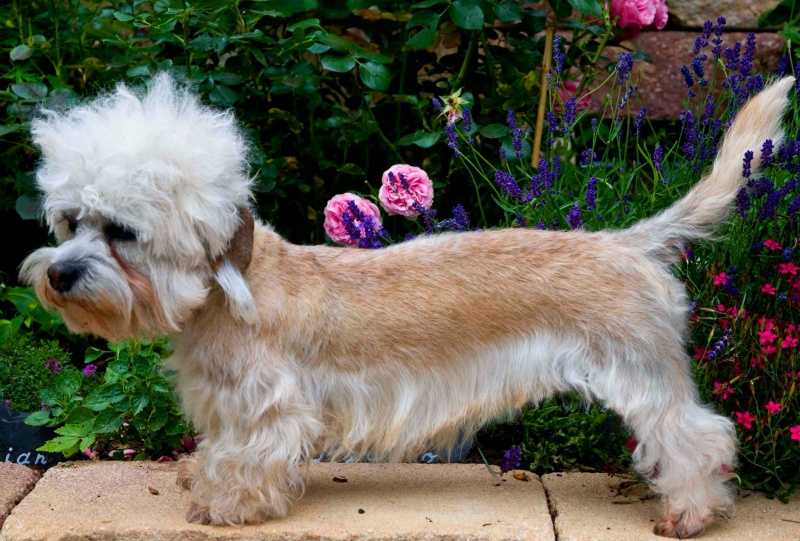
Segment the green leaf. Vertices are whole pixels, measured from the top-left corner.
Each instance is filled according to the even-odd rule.
[[[391,72],[384,66],[374,62],[367,62],[359,65],[359,75],[363,83],[369,88],[380,91],[386,91],[389,87],[391,80]]]
[[[323,68],[330,71],[342,73],[352,70],[355,65],[355,59],[350,55],[344,56],[326,55],[319,58]]]
[[[418,130],[415,132],[405,136],[398,140],[397,144],[401,146],[415,145],[421,148],[431,148],[440,138],[441,134],[437,132],[427,132],[423,130]]]
[[[209,78],[215,82],[225,85],[234,86],[240,84],[244,78],[240,75],[235,73],[227,72],[222,72],[214,72],[209,75]]]
[[[603,10],[601,3],[596,0],[568,0],[571,6],[582,15],[598,17],[602,16]]]
[[[523,140],[521,147],[521,154],[519,158],[517,158],[515,150],[513,146],[513,142],[511,137],[506,137],[502,142],[501,147],[508,161],[512,161],[518,159],[524,160],[526,157],[530,156],[531,150],[531,145],[527,140]]]
[[[27,416],[25,420],[25,424],[32,426],[43,426],[47,424],[50,420],[50,412],[45,410],[39,410]]]
[[[17,84],[12,84],[10,88],[14,94],[23,99],[31,101],[39,101],[43,99],[48,95],[48,87],[42,83],[19,83]]]
[[[17,62],[26,60],[32,56],[33,51],[28,45],[22,44],[13,48],[10,52],[10,58],[12,62]]]
[[[239,100],[239,95],[235,90],[223,85],[215,85],[213,89],[209,94],[209,100],[214,104],[225,107],[229,107],[235,104]]]
[[[419,2],[412,5],[412,9],[420,9],[429,8],[434,6],[443,4],[447,3],[447,0],[426,0]]]
[[[84,359],[85,364],[93,363],[95,361],[106,352],[95,347],[90,347],[86,349]]]
[[[412,36],[406,43],[406,45],[409,49],[416,50],[426,49],[432,46],[435,42],[437,37],[437,29],[425,28]]]
[[[506,0],[497,4],[494,9],[496,15],[501,22],[507,23],[520,21],[522,17],[519,3],[513,0]]]
[[[316,18],[309,18],[292,24],[287,27],[288,31],[293,33],[298,30],[304,30],[308,28],[321,28],[320,19]]]
[[[71,410],[64,421],[65,424],[69,423],[74,424],[87,423],[85,422],[93,421],[95,417],[95,413],[90,410],[81,406]]]
[[[124,415],[108,410],[100,413],[94,420],[93,432],[100,434],[116,433],[122,425]]]
[[[449,7],[449,13],[452,21],[459,27],[468,30],[479,30],[483,27],[484,21],[484,15],[479,0],[457,0]]]
[[[95,442],[96,438],[95,434],[90,434],[80,440],[79,446],[79,450],[82,452],[88,448]]]
[[[481,128],[479,133],[484,137],[491,139],[495,139],[499,138],[504,137],[509,133],[509,129],[506,125],[496,123],[490,124]]]
[[[41,215],[41,208],[40,201],[38,198],[25,195],[21,195],[16,199],[15,207],[17,214],[24,220],[38,220]]]
[[[13,124],[9,125],[0,125],[0,136],[2,136],[15,132],[19,130],[21,126],[17,124],[18,125],[14,125]]]
[[[148,65],[140,65],[129,68],[126,72],[126,75],[131,78],[142,77],[148,77],[152,74]]]
[[[63,453],[66,457],[76,453],[79,445],[80,438],[72,436],[58,436],[48,441],[36,450],[44,452]]]
[[[92,428],[94,423],[93,419],[79,424],[66,424],[60,427],[56,428],[55,432],[60,435],[65,436],[84,437],[92,432]]]
[[[119,384],[113,384],[109,385],[103,385],[96,388],[86,397],[83,405],[88,408],[94,411],[102,411],[106,409],[112,404],[123,400],[125,396],[123,389]]]
[[[146,395],[142,395],[135,399],[133,403],[133,415],[137,415],[140,413],[149,405],[150,401]]]
[[[116,19],[121,22],[128,22],[134,19],[135,18],[131,15],[123,12],[117,11],[115,11],[113,15],[115,19]]]
[[[321,54],[326,52],[330,50],[330,46],[323,44],[319,43],[315,43],[310,46],[307,50],[313,54]]]
[[[80,372],[75,369],[64,369],[56,378],[54,382],[53,387],[58,396],[64,399],[72,399],[79,389],[82,382],[82,377]]]

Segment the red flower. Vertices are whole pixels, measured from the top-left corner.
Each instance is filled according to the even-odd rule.
[[[774,251],[778,251],[782,249],[782,247],[777,241],[770,239],[768,239],[763,241],[763,245],[767,250]]]
[[[776,289],[773,285],[769,283],[766,283],[761,286],[760,291],[768,295],[774,296],[776,293]]]
[[[791,440],[796,441],[800,441],[800,425],[795,425],[789,428],[790,436]]]
[[[701,361],[705,359],[707,351],[707,349],[701,346],[695,346],[693,355],[693,359],[696,361]]]
[[[765,405],[765,408],[771,416],[781,411],[782,407],[783,406],[779,403],[778,403],[771,400]]]
[[[772,330],[772,326],[770,325],[764,330],[757,333],[759,337],[759,341],[761,346],[765,346],[774,343],[778,337]]]
[[[788,274],[792,276],[796,276],[800,270],[800,266],[799,266],[792,262],[786,262],[784,263],[778,263],[777,269],[780,274]]]
[[[800,342],[797,337],[788,335],[784,337],[781,343],[781,348],[783,349],[794,348],[798,347],[798,343]]]
[[[727,284],[729,279],[727,273],[725,272],[721,272],[718,274],[713,276],[712,279],[715,286],[723,286]]]
[[[744,428],[748,430],[752,428],[753,423],[757,418],[748,411],[743,412],[735,412],[736,422]]]
[[[722,383],[716,380],[713,384],[713,394],[719,396],[721,400],[725,401],[735,392],[728,382]]]

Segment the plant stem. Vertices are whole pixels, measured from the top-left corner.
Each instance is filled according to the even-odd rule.
[[[541,150],[541,144],[543,133],[545,112],[547,97],[547,75],[550,70],[552,55],[553,40],[555,28],[555,22],[551,20],[547,27],[545,37],[545,48],[542,65],[542,71],[540,83],[540,90],[533,149],[531,156],[531,166],[534,167],[538,164]]]
[[[476,47],[478,36],[481,32],[472,32],[468,48],[461,66],[456,77],[451,85],[451,89],[454,90],[458,89],[461,85],[466,74],[467,69],[470,63]]]

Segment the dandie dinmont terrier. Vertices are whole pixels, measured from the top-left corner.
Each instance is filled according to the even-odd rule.
[[[718,514],[732,509],[733,492],[727,481],[737,453],[733,424],[699,401],[686,352],[688,302],[685,287],[669,270],[687,241],[708,237],[727,212],[742,182],[742,155],[768,138],[778,145],[781,118],[793,80],[787,77],[764,90],[742,109],[730,128],[710,173],[672,207],[625,230],[595,232],[510,229],[430,235],[378,250],[292,245],[249,214],[252,195],[244,140],[232,114],[209,109],[162,74],[140,95],[120,84],[113,93],[63,113],[45,112],[32,123],[33,140],[43,153],[36,180],[44,195],[44,211],[59,245],[38,249],[23,262],[21,274],[46,306],[59,310],[70,330],[115,339],[169,334],[174,342],[173,366],[184,409],[204,438],[198,449],[188,521],[215,524],[255,523],[286,514],[303,487],[302,467],[317,453],[395,461],[413,457],[427,448],[447,448],[491,419],[561,392],[573,390],[618,412],[639,441],[633,456],[637,470],[663,499],[665,509],[654,530],[665,536],[688,537],[700,533]]]

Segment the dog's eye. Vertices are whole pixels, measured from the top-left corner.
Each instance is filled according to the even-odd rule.
[[[108,241],[136,241],[136,233],[131,229],[118,223],[110,222],[104,228],[104,232],[105,236]]]

